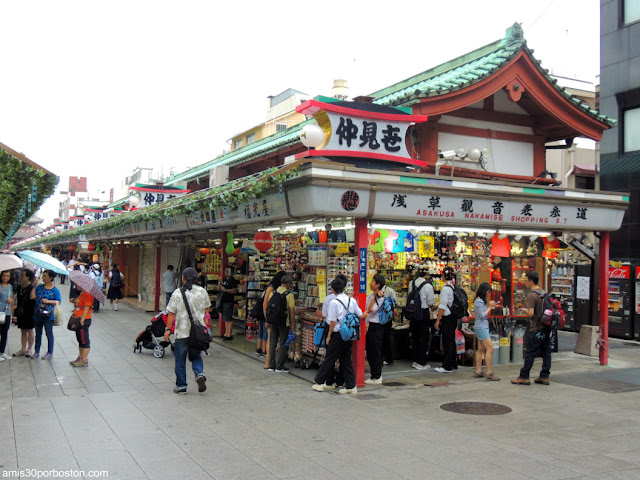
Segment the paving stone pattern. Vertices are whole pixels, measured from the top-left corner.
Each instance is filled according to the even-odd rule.
[[[508,380],[518,374],[518,365],[496,367],[500,383],[473,379],[470,367],[444,377],[430,371],[393,378],[406,386],[365,388],[356,397],[314,392],[309,382],[290,374],[267,373],[260,360],[216,344],[211,349],[212,356],[204,358],[208,390],[198,395],[194,379],[189,378],[188,395],[174,395],[173,356],[155,359],[149,350],[132,354],[133,341],[153,316],[122,304],[119,312],[110,311],[108,305],[95,314],[91,330],[92,349],[89,368],[75,369],[67,363],[78,355],[74,333],[55,326],[55,352],[52,361],[17,358],[0,363],[0,473],[18,469],[108,471],[108,479],[372,479],[603,479],[639,479],[640,392],[611,393],[553,382],[553,376],[604,372],[595,359],[567,353],[554,354],[551,386],[512,386]],[[498,416],[461,415],[440,409],[442,403],[461,402],[495,402],[512,408],[512,413]],[[621,372],[616,379],[630,381],[623,372],[640,364],[640,349],[613,349],[610,372]],[[11,326],[8,352],[19,350],[19,330]],[[436,388],[425,387],[424,383],[446,381],[453,384]]]

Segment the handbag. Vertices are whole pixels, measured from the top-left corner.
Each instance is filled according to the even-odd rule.
[[[216,301],[215,307],[217,312],[220,313],[221,313],[222,309],[222,293],[220,293]]]
[[[61,305],[56,305],[54,309],[54,320],[53,325],[56,326],[62,326],[63,322],[63,317],[62,319],[63,314]]]
[[[76,317],[72,315],[69,320],[67,325],[67,329],[71,331],[77,331],[81,326],[81,317]]]
[[[0,312],[0,325],[4,325],[6,321],[6,313],[4,312]]]
[[[185,307],[189,316],[191,324],[190,332],[187,343],[190,348],[200,351],[206,350],[209,348],[209,344],[212,342],[212,338],[206,326],[194,322],[191,310],[188,301],[186,297],[185,290],[182,288],[180,289]]]
[[[54,309],[54,306],[50,304],[41,304],[38,308],[36,312],[37,317],[44,320],[49,320]]]

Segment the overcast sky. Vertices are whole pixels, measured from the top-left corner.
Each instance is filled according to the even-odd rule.
[[[516,21],[522,23],[526,40],[543,66],[560,75],[594,81],[599,72],[599,0],[516,0],[504,1],[450,0],[382,1],[374,0],[242,2],[193,1],[16,1],[0,0],[0,57],[4,66],[0,81],[0,141],[60,176],[64,190],[71,175],[88,177],[90,191],[119,185],[135,166],[161,166],[166,175],[172,167],[178,172],[213,159],[228,147],[228,138],[265,120],[267,98],[291,87],[310,95],[330,95],[334,78],[348,79],[350,96],[365,95],[504,37],[505,30]],[[57,193],[38,214],[50,222],[57,214]]]

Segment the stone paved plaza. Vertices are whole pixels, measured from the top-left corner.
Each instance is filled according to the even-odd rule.
[[[292,374],[268,373],[254,355],[245,355],[220,345],[212,345],[212,356],[204,358],[208,390],[199,395],[191,378],[187,396],[174,395],[173,356],[155,359],[149,350],[132,354],[132,342],[153,316],[125,305],[116,313],[105,307],[95,315],[91,329],[92,348],[89,368],[75,369],[67,363],[78,354],[74,333],[55,326],[55,352],[52,361],[17,358],[0,363],[0,478],[10,478],[18,469],[51,476],[50,470],[73,472],[107,471],[109,479],[367,479],[640,479],[640,393],[640,348],[621,345],[611,350],[611,367],[601,368],[595,359],[568,353],[554,354],[551,386],[513,386],[507,381],[517,375],[518,365],[497,366],[500,383],[472,379],[472,368],[461,368],[453,375],[395,373],[391,379],[402,385],[361,389],[359,395],[349,396],[314,392],[309,382]],[[441,404],[458,401],[494,402],[512,408],[511,413],[494,416],[467,415],[442,411]],[[19,329],[11,326],[8,352],[19,350]]]

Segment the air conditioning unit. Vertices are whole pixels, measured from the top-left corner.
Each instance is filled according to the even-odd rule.
[[[227,183],[229,178],[229,167],[226,165],[220,165],[212,168],[209,173],[209,187],[219,186]]]

